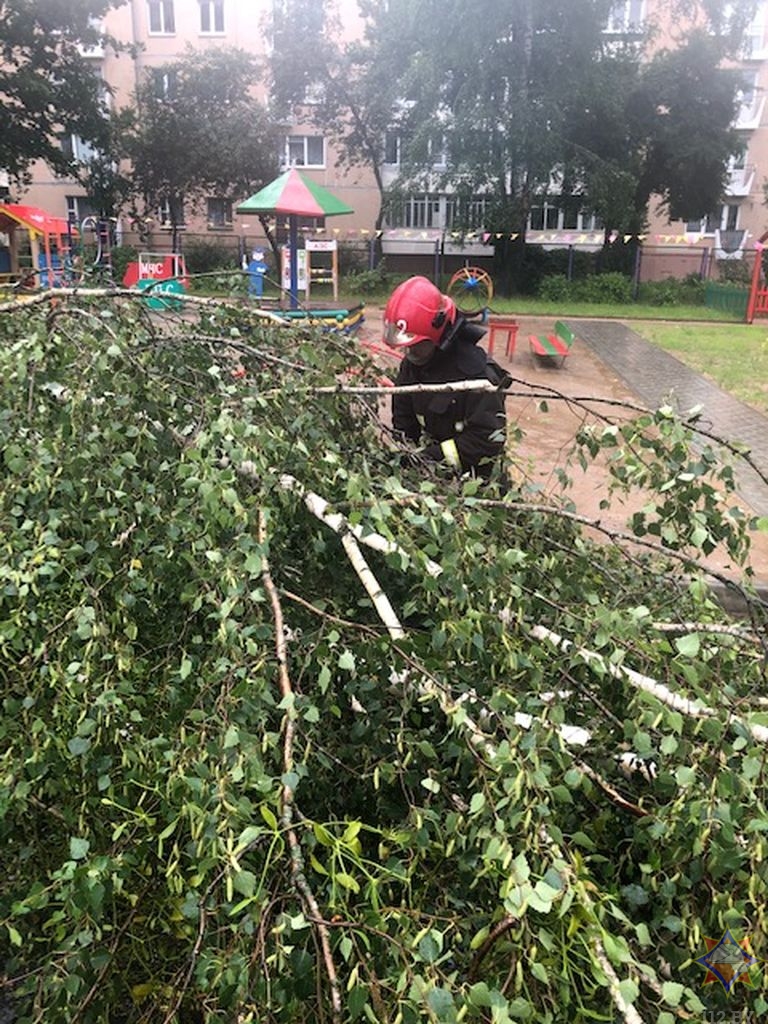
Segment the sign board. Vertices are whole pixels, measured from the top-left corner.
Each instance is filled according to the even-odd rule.
[[[310,251],[325,252],[335,252],[337,248],[337,240],[333,239],[314,240],[308,239],[305,242],[306,250]]]
[[[307,255],[305,249],[297,249],[297,289],[306,291],[307,285]],[[290,250],[288,246],[283,246],[281,250],[282,258],[282,272],[281,277],[283,290],[290,292],[291,283],[290,276]]]

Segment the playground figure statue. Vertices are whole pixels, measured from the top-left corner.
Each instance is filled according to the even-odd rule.
[[[260,300],[263,295],[263,286],[264,276],[268,269],[265,261],[263,249],[254,249],[252,253],[251,258],[247,265],[247,270],[249,275],[248,290],[249,296]]]

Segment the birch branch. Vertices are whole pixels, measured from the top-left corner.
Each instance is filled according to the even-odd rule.
[[[184,292],[165,293],[158,287],[141,290],[122,287],[104,288],[57,287],[46,292],[29,296],[25,295],[6,303],[0,304],[0,312],[21,311],[32,306],[41,305],[64,297],[101,298],[128,298],[134,300],[140,300],[150,298],[165,298],[170,302],[183,302],[190,305],[205,307],[234,306],[231,300],[194,295]],[[292,321],[273,312],[259,308],[247,307],[247,314],[280,326],[292,326]]]
[[[287,780],[282,786],[281,797],[281,822],[285,830],[291,858],[291,872],[294,884],[307,911],[307,915],[317,930],[325,966],[331,990],[332,1016],[334,1021],[340,1024],[342,1017],[342,1005],[339,984],[332,953],[328,928],[325,924],[314,894],[306,878],[303,854],[293,823],[294,789]],[[283,698],[294,696],[288,669],[288,663],[283,614],[279,596],[272,578],[268,558],[262,553],[261,562],[263,584],[271,603],[275,625],[275,643],[280,691]],[[284,717],[283,752],[283,767],[286,779],[294,769],[293,745],[295,726],[290,707]],[[259,510],[258,540],[261,547],[265,547],[267,536],[265,511]]]
[[[279,478],[280,485],[284,490],[296,493],[301,497],[309,511],[317,518],[341,536],[346,532],[351,533],[360,543],[386,554],[396,554],[411,560],[406,551],[395,542],[375,532],[365,532],[361,524],[351,525],[340,512],[331,512],[329,502],[314,492],[309,491],[293,476],[283,473]],[[430,559],[426,559],[426,570],[430,576],[437,577],[443,572],[442,567]]]
[[[532,637],[539,640],[546,640],[556,647],[566,652],[573,650],[589,667],[598,669],[616,679],[628,682],[637,689],[650,695],[667,706],[691,718],[708,718],[717,717],[717,710],[696,700],[685,698],[657,680],[621,665],[616,665],[608,661],[598,653],[576,645],[544,626],[536,625],[529,631]],[[737,725],[749,733],[757,743],[768,743],[768,727],[751,723],[736,715],[729,715],[729,723]]]

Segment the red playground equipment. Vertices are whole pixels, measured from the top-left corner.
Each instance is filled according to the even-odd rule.
[[[72,264],[73,246],[80,232],[65,218],[54,216],[34,206],[0,203],[0,281],[31,287],[53,288],[67,284]],[[22,238],[19,233],[26,233],[28,240],[28,251],[22,252]],[[7,243],[3,244],[1,236],[7,236]]]

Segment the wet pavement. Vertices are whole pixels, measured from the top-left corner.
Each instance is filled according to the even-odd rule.
[[[654,409],[667,404],[681,414],[697,406],[702,406],[700,425],[718,437],[748,446],[754,465],[768,477],[768,417],[734,398],[672,355],[647,341],[625,325],[616,321],[570,320],[569,324],[580,341],[584,342],[601,361],[621,378],[642,403]],[[759,516],[768,516],[768,486],[752,468],[739,459],[734,467],[739,493]]]

